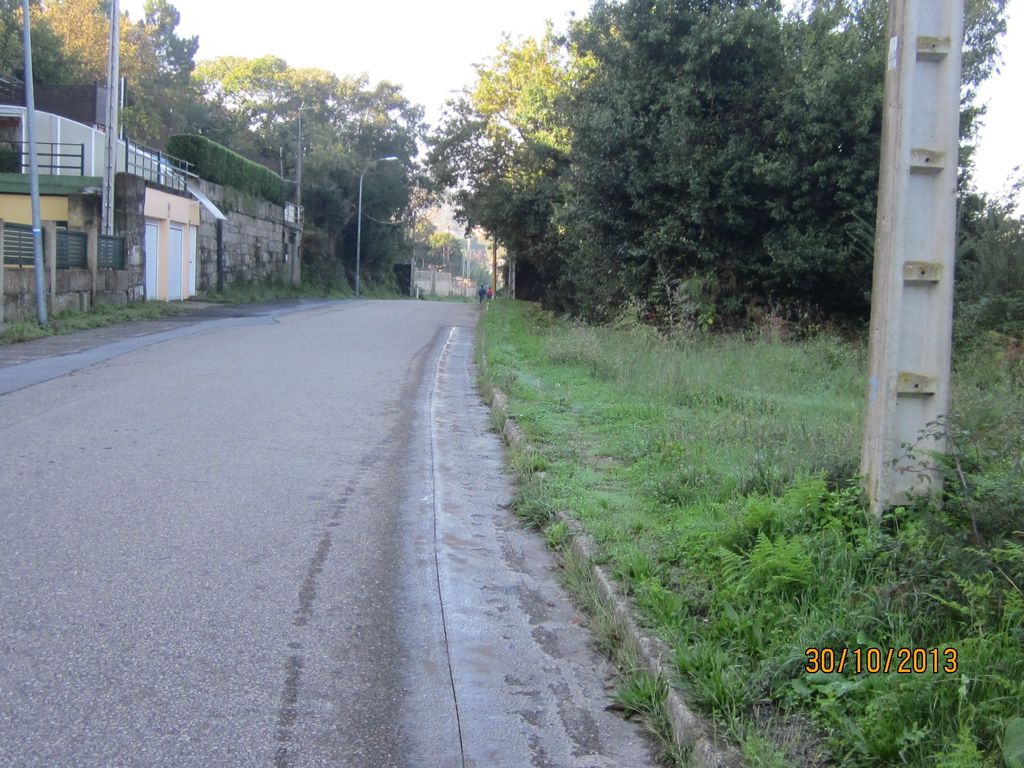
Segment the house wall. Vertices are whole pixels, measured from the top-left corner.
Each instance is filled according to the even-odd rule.
[[[28,225],[32,225],[31,198],[24,195],[12,194],[0,194],[0,219],[12,223]],[[40,203],[41,220],[68,221],[68,199],[64,196],[40,196]]]
[[[228,217],[222,224],[222,251],[218,255],[218,230],[216,218],[188,194],[167,189],[125,171],[125,142],[117,142],[114,213],[114,231],[126,239],[126,275],[114,277],[110,291],[131,301],[166,298],[169,231],[173,224],[183,227],[182,285],[186,296],[189,291],[189,250],[193,230],[196,234],[195,290],[212,292],[218,288],[218,258],[222,260],[224,286],[281,281],[296,284],[300,281],[299,244],[301,240],[301,225],[285,221],[284,208],[219,185],[197,180],[200,190]],[[59,171],[65,175],[47,177],[54,190],[69,186],[68,195],[45,195],[41,198],[42,220],[66,223],[69,228],[86,230],[98,225],[99,213],[77,199],[99,194],[105,147],[105,132],[46,112],[37,111],[35,124],[37,141],[84,144],[84,178],[77,168]],[[19,187],[27,177],[20,174],[0,174],[11,178],[0,192],[0,220],[31,224],[31,204],[26,190]],[[146,219],[160,221],[160,276],[155,297],[146,297]],[[27,110],[22,107],[0,105],[0,125],[7,118],[4,140],[27,141]],[[6,297],[21,289],[23,280],[13,279],[2,289]],[[89,182],[71,190],[72,175]],[[79,293],[70,282],[65,287],[71,293]],[[58,275],[53,281],[63,284],[65,278]],[[98,285],[93,295],[102,294],[103,287]],[[34,297],[25,297],[34,310]]]
[[[177,195],[148,186],[145,191],[144,213],[146,219],[157,224],[159,228],[159,254],[145,253],[145,259],[156,258],[158,275],[156,295],[146,297],[147,299],[168,300],[168,288],[170,281],[171,260],[169,251],[170,239],[169,235],[172,226],[181,227],[183,251],[180,263],[181,283],[184,299],[189,297],[190,271],[193,266],[189,258],[190,230],[200,226],[200,205],[194,198]]]

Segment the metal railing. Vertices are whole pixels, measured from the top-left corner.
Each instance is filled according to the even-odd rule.
[[[295,204],[287,201],[284,205],[284,221],[289,224],[297,225],[302,224],[303,208],[295,205]]]
[[[63,172],[68,174],[83,176],[85,168],[85,144],[77,143],[36,142],[37,162],[40,173],[48,175],[59,175]],[[17,173],[27,173],[29,165],[29,150],[27,142],[7,141],[0,141],[0,172]]]
[[[125,153],[125,168],[128,173],[175,190],[185,192],[187,182],[198,182],[198,175],[191,170],[191,164],[181,159],[149,147],[131,142],[126,142]]]

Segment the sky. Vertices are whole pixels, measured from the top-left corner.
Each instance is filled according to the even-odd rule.
[[[329,0],[290,0],[286,2],[213,0],[171,0],[181,13],[180,35],[199,35],[199,60],[226,55],[253,57],[274,54],[296,67],[318,67],[343,75],[367,74],[372,82],[387,80],[401,84],[409,100],[425,107],[428,122],[436,122],[446,99],[474,81],[474,65],[492,56],[505,33],[515,38],[541,35],[549,18],[558,30],[564,30],[570,14],[586,17],[591,0],[362,0],[355,2]],[[999,74],[984,85],[979,96],[988,106],[976,155],[975,183],[980,190],[996,196],[1003,191],[1015,165],[1024,173],[1024,142],[1018,137],[1024,126],[1024,0],[1008,0],[1008,31],[1002,43],[1004,61]],[[142,0],[121,0],[121,7],[133,20],[141,18]]]

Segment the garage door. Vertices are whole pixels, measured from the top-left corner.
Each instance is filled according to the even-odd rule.
[[[145,296],[148,301],[158,298],[159,250],[159,223],[147,221],[145,227]]]
[[[183,300],[183,253],[184,239],[182,227],[172,225],[169,230],[168,247],[168,283],[167,300]]]

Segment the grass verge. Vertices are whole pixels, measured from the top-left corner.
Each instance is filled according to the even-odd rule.
[[[222,291],[206,292],[200,297],[205,300],[234,304],[242,304],[308,298],[346,298],[353,295],[352,291],[346,287],[327,287],[317,284],[303,283],[297,286],[284,283],[254,284],[256,283],[229,287]]]
[[[90,312],[70,311],[52,316],[48,327],[42,327],[34,320],[21,320],[5,323],[0,333],[0,345],[29,341],[50,336],[101,327],[117,323],[160,318],[178,314],[184,311],[180,305],[157,302],[151,302],[117,306],[106,304],[100,304]]]
[[[641,622],[674,648],[676,686],[735,739],[753,766],[1011,766],[1024,708],[1024,482],[1024,389],[1011,363],[982,346],[962,353],[955,385],[955,414],[945,428],[956,443],[944,508],[900,509],[880,520],[865,515],[854,478],[859,453],[864,349],[828,335],[793,344],[738,338],[660,339],[644,327],[596,328],[572,324],[522,303],[496,301],[481,320],[481,346],[487,361],[485,388],[496,385],[509,396],[508,410],[525,434],[525,445],[511,456],[519,480],[516,510],[556,545],[564,538],[554,514],[565,510],[597,541],[604,564],[635,604]],[[937,649],[923,658],[927,673],[873,673],[874,649]],[[811,649],[828,649],[821,672],[807,672]],[[649,686],[641,681],[619,694],[640,700]],[[844,651],[849,662],[840,673],[836,667]]]

